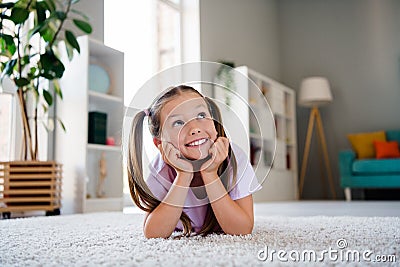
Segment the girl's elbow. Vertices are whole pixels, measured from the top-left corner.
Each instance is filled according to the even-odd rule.
[[[246,222],[242,228],[240,232],[240,235],[245,235],[252,234],[252,232],[254,225],[254,221],[252,220],[250,220]]]
[[[154,233],[151,233],[145,232],[144,235],[147,239],[158,238],[168,238],[169,236],[158,235]]]
[[[249,226],[245,226],[240,229],[236,231],[223,231],[227,234],[234,235],[247,235],[252,234],[253,226],[254,225],[247,225]]]
[[[254,225],[251,225],[244,231],[244,235],[252,234],[253,228]]]
[[[152,238],[156,238],[160,236],[154,235],[156,234],[152,232],[147,230],[146,232],[145,228],[143,232],[145,237],[145,238],[149,239]]]
[[[243,235],[247,235],[252,234],[253,226],[254,225],[250,225],[248,226],[243,228],[241,232],[238,234]]]
[[[155,231],[151,229],[148,229],[151,227],[144,226],[143,232],[145,237],[148,239],[155,238],[167,238],[171,236],[171,234],[159,232]]]

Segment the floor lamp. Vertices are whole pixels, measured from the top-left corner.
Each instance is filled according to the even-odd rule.
[[[320,114],[318,107],[329,103],[333,100],[328,80],[323,77],[310,77],[304,79],[301,84],[298,102],[300,106],[311,107],[308,127],[300,175],[299,198],[301,197],[303,189],[307,166],[307,164],[310,148],[314,125],[315,122],[317,129],[317,134],[319,147],[322,148],[323,157],[325,162],[329,184],[333,198],[336,199],[336,193],[334,187],[332,175],[324,131]]]

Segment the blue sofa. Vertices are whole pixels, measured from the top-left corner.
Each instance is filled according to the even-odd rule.
[[[347,150],[339,152],[339,159],[340,179],[341,187],[344,188],[346,200],[351,201],[351,189],[382,188],[400,188],[400,158],[390,159],[362,159],[358,160],[356,157],[356,153],[352,150]],[[385,131],[387,141],[397,141],[400,145],[400,130]]]

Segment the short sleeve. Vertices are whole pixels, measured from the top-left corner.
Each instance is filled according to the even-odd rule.
[[[165,197],[168,192],[168,191],[153,174],[150,174],[147,179],[146,182],[150,190],[156,198],[160,201],[162,201]]]
[[[236,183],[232,189],[229,193],[230,197],[234,200],[240,199],[252,194],[262,189],[262,187],[259,183],[255,173],[252,167],[246,154],[236,145],[232,143],[232,148],[236,158],[237,164],[237,172]]]
[[[149,165],[149,171],[150,173],[147,178],[146,183],[153,194],[158,200],[162,201],[165,197],[171,187],[173,181],[176,174],[173,169],[168,167],[162,159],[160,154],[157,154],[156,156]]]

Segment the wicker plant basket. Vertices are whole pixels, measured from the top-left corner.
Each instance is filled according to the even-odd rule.
[[[10,162],[0,162],[0,208],[3,218],[10,218],[12,212],[23,211],[42,210],[46,211],[46,215],[60,215],[61,199],[62,175],[62,165],[54,161],[12,161]]]

